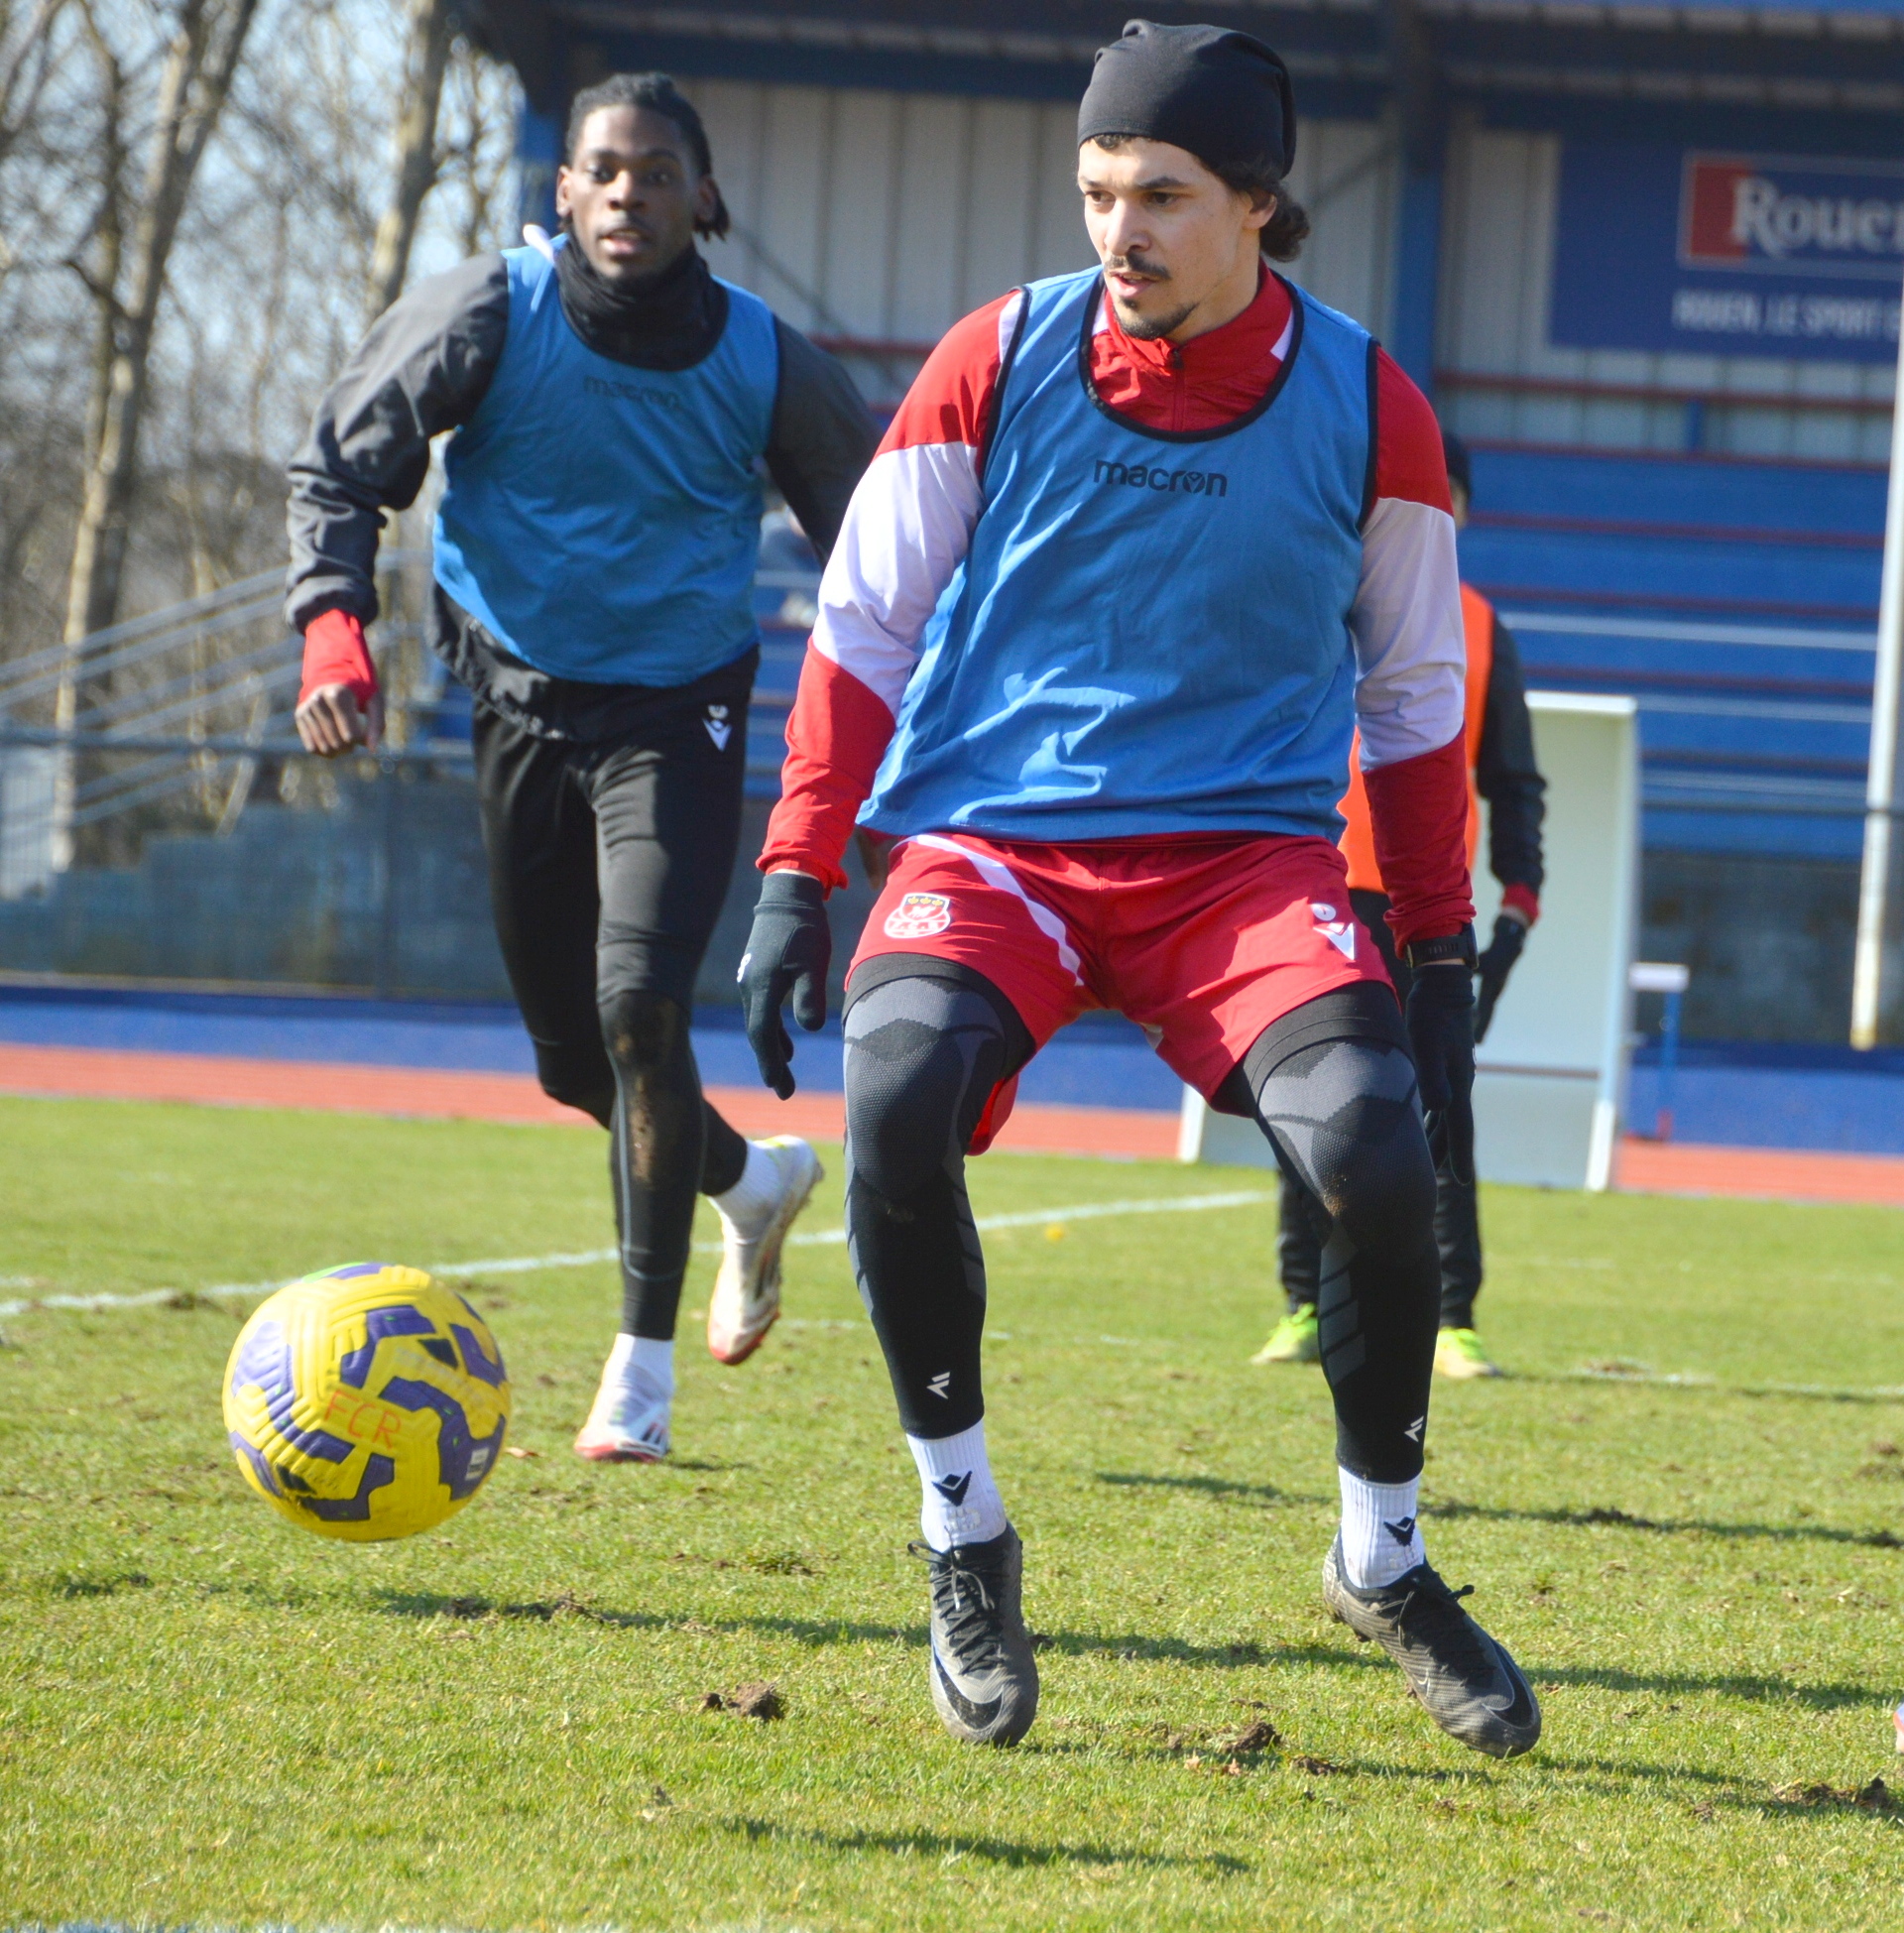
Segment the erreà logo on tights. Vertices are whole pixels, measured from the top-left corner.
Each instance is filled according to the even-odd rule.
[[[1172,470],[1162,465],[1130,465],[1105,459],[1096,459],[1093,478],[1096,483],[1155,493],[1199,497],[1227,497],[1228,479],[1224,473],[1189,470]]]

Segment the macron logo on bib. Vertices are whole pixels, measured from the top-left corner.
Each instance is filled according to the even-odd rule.
[[[1104,459],[1096,459],[1092,478],[1096,483],[1165,494],[1227,498],[1228,480],[1227,474],[1194,470],[1172,471],[1163,466],[1130,465]]]

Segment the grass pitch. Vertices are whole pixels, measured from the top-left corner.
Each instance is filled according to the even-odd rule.
[[[1405,1699],[1399,1675],[1321,1613],[1316,1576],[1336,1515],[1329,1407],[1318,1372],[1247,1366],[1272,1315],[1270,1205],[1028,1225],[992,1234],[991,1440],[1027,1550],[1027,1616],[1045,1638],[1043,1715],[1018,1752],[975,1752],[940,1734],[924,1689],[923,1577],[904,1554],[917,1493],[841,1247],[794,1252],[787,1323],[750,1366],[720,1370],[684,1328],[674,1463],[597,1470],[568,1454],[614,1321],[609,1267],[499,1275],[475,1292],[508,1352],[523,1450],[442,1533],[366,1548],[301,1535],[245,1493],[221,1436],[218,1380],[245,1298],[7,1316],[0,1358],[0,1926],[96,1919],[160,1926],[680,1928],[1881,1927],[1904,1916],[1904,1822],[1867,1783],[1893,1769],[1887,1707],[1904,1688],[1904,1220],[1891,1212],[1491,1192],[1484,1204],[1491,1272],[1482,1323],[1512,1379],[1437,1389],[1425,1499],[1431,1556],[1514,1648],[1542,1693],[1548,1735],[1532,1758],[1498,1766],[1446,1742]],[[584,1132],[52,1102],[0,1101],[0,1298],[255,1282],[368,1255],[421,1263],[584,1250],[609,1242],[600,1137]],[[995,1155],[973,1167],[980,1215],[1263,1185],[1259,1174]],[[777,1723],[702,1707],[705,1695],[766,1681],[785,1703]],[[838,1159],[804,1226],[839,1226]],[[704,1307],[710,1260],[698,1257],[686,1306]]]

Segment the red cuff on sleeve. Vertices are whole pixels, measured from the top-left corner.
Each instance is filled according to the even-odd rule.
[[[1530,926],[1538,920],[1540,909],[1538,896],[1531,888],[1521,884],[1510,884],[1504,889],[1501,902],[1502,909],[1518,915],[1525,924]]]
[[[1469,799],[1465,735],[1459,735],[1441,749],[1365,773],[1377,865],[1391,904],[1387,918],[1399,948],[1418,940],[1453,935],[1475,917],[1466,845]]]
[[[305,630],[299,705],[321,686],[341,684],[349,688],[360,709],[366,709],[378,690],[378,681],[360,619],[340,609],[331,609],[314,618]]]

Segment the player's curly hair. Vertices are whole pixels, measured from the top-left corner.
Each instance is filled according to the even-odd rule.
[[[1295,260],[1311,230],[1309,215],[1288,189],[1274,163],[1266,158],[1204,165],[1235,191],[1250,196],[1261,194],[1275,197],[1276,207],[1259,235],[1259,250],[1266,259],[1283,263]],[[1114,152],[1135,136],[1116,134],[1093,136],[1093,144]]]
[[[587,116],[602,109],[622,106],[654,112],[672,122],[688,148],[697,174],[704,178],[712,174],[711,152],[703,124],[695,107],[679,91],[671,75],[658,71],[614,74],[574,95],[566,131],[565,156],[572,167]],[[694,223],[697,235],[723,239],[731,228],[731,216],[716,186],[716,208],[711,220]]]

